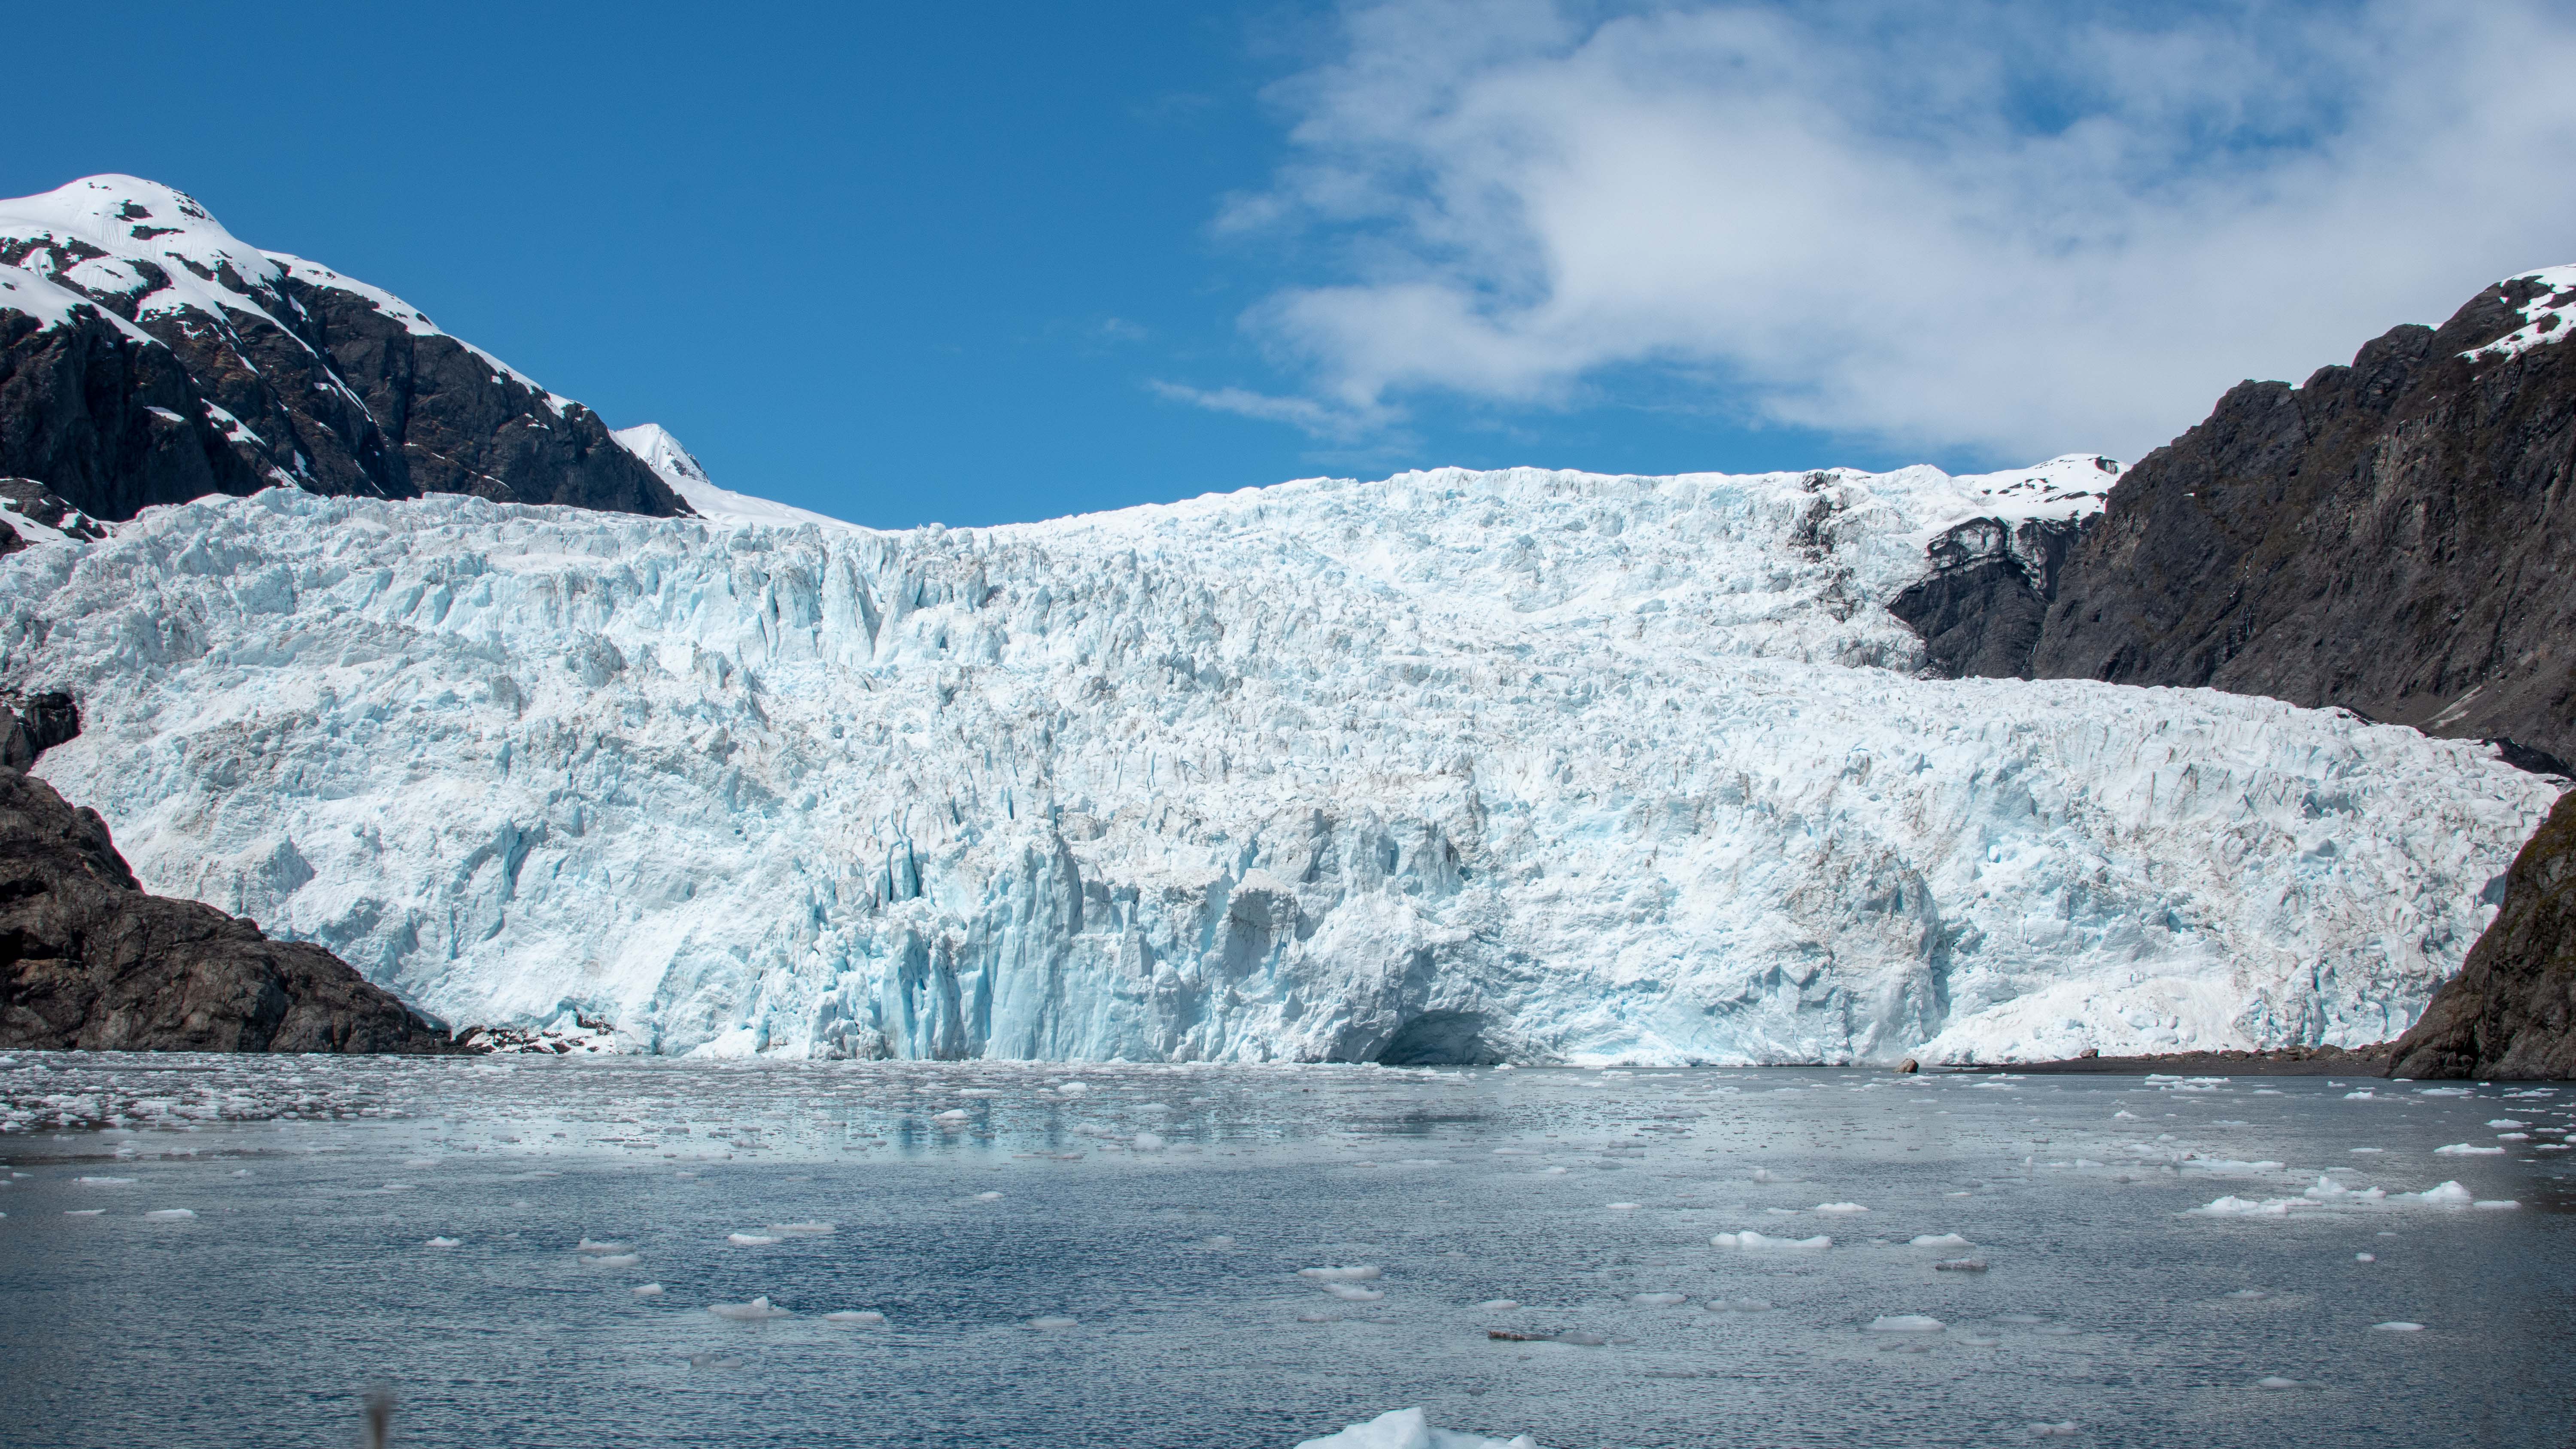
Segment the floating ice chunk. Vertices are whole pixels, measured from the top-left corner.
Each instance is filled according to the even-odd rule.
[[[2227,1194],[2201,1207],[2188,1210],[2190,1214],[2215,1217],[2248,1216],[2285,1216],[2293,1206],[2305,1205],[2305,1199],[2288,1199],[2254,1200]]]
[[[1487,1300],[1476,1305],[1478,1309],[1486,1311],[1507,1311],[1516,1309],[1521,1306],[1518,1300],[1503,1298]]]
[[[2349,1100],[2375,1100],[2376,1094],[2368,1089],[2362,1089],[2347,1092],[2343,1095]]]
[[[2447,1145],[2434,1149],[2436,1155],[2501,1155],[2507,1150],[2501,1147],[2480,1145],[2465,1143]]]
[[[102,1208],[93,1208],[91,1209],[67,1210],[65,1215],[72,1216],[100,1216],[106,1211]]]
[[[180,1208],[147,1211],[142,1215],[146,1220],[169,1221],[192,1220],[198,1215],[192,1210]]]
[[[425,1241],[423,1246],[433,1249],[449,1249],[461,1246],[463,1240],[442,1235],[433,1237]]]
[[[2355,1254],[2355,1261],[2363,1263],[2372,1263],[2376,1261],[2375,1255],[2367,1252],[2360,1252]]]
[[[1640,1210],[1641,1205],[1633,1202],[1615,1202],[1607,1205],[1608,1210],[1617,1211],[1633,1211]]]
[[[586,1255],[578,1260],[589,1265],[611,1268],[623,1268],[637,1266],[640,1262],[641,1254],[629,1252],[620,1254],[608,1254]]]
[[[2387,1149],[2376,1147],[2355,1147],[2347,1150],[2352,1154],[2368,1155],[2383,1154]]]
[[[1061,1095],[1070,1096],[1077,1096],[1087,1094],[1091,1089],[1088,1084],[1080,1081],[1067,1081],[1054,1089]]]
[[[1947,1326],[1943,1321],[1921,1314],[1881,1315],[1866,1325],[1866,1332],[1940,1332]]]
[[[2372,1325],[2373,1330],[2397,1333],[2409,1333],[2423,1331],[2426,1326],[2420,1323],[2408,1321],[2388,1321]]]
[[[974,1194],[974,1200],[986,1202],[1001,1200],[1004,1194],[994,1189]]]
[[[2516,1129],[2527,1128],[2530,1124],[2524,1121],[2499,1118],[2501,1119],[2490,1119],[2486,1124],[2489,1128],[2498,1129]]]
[[[607,1254],[622,1253],[630,1250],[631,1244],[620,1241],[599,1241],[590,1239],[585,1236],[577,1242],[576,1252],[583,1254]]]
[[[1133,1150],[1149,1152],[1162,1150],[1167,1144],[1166,1139],[1159,1134],[1149,1131],[1142,1131],[1135,1134],[1131,1143]]]
[[[773,1245],[783,1240],[781,1236],[735,1232],[728,1234],[727,1241],[734,1246],[764,1246]]]
[[[2517,1209],[2519,1205],[2518,1200],[2475,1200],[2472,1205],[2475,1209],[2494,1210],[2504,1210]]]
[[[1569,1169],[1563,1165],[1545,1167],[1540,1170],[1540,1175],[1563,1175],[1568,1173]]]
[[[2267,1390],[2284,1390],[2302,1387],[2300,1381],[2275,1375],[2257,1380],[2253,1386],[2258,1389]]]
[[[946,1123],[962,1123],[970,1120],[970,1113],[962,1109],[949,1109],[933,1115],[931,1120]]]
[[[1313,1280],[1329,1282],[1354,1282],[1375,1280],[1381,1277],[1381,1268],[1377,1265],[1354,1265],[1352,1266],[1304,1268],[1297,1271],[1299,1276]]]
[[[2114,1113],[2114,1120],[2137,1120],[2136,1115],[2124,1109]]]
[[[657,1281],[635,1286],[630,1290],[632,1295],[640,1298],[663,1296],[667,1290]]]
[[[1710,1239],[1714,1246],[1731,1246],[1748,1249],[1777,1249],[1819,1251],[1830,1248],[1834,1243],[1831,1237],[1821,1235],[1803,1239],[1769,1236],[1749,1229],[1740,1232],[1716,1234]]]
[[[841,1327],[857,1327],[880,1326],[887,1321],[883,1313],[870,1310],[843,1310],[826,1313],[822,1317],[822,1321],[828,1324]]]
[[[2415,1194],[2393,1194],[2391,1201],[2409,1201],[2431,1206],[2464,1207],[2474,1202],[2473,1195],[2455,1180],[2447,1180],[2434,1187]]]
[[[1631,1302],[1641,1306],[1656,1307],[1665,1307],[1676,1306],[1686,1301],[1687,1295],[1678,1292],[1661,1291],[1635,1294],[1631,1296]]]
[[[1341,1300],[1355,1302],[1377,1302],[1385,1296],[1383,1290],[1365,1288],[1352,1284],[1336,1282],[1329,1282],[1322,1285],[1324,1290]]]
[[[1781,1180],[1768,1169],[1758,1168],[1751,1173],[1752,1180],[1758,1183],[1773,1183]]]
[[[1066,1316],[1040,1316],[1029,1319],[1026,1326],[1036,1330],[1049,1331],[1068,1329],[1078,1326],[1078,1319]]]
[[[1363,1424],[1354,1424],[1334,1434],[1301,1442],[1295,1449],[1539,1449],[1527,1434],[1507,1441],[1432,1427],[1421,1408],[1393,1410]]]
[[[1847,1202],[1821,1203],[1813,1210],[1817,1213],[1831,1215],[1853,1215],[1865,1213],[1870,1210],[1859,1204]]]
[[[756,1321],[787,1315],[789,1311],[774,1305],[764,1294],[743,1303],[717,1303],[709,1305],[708,1312],[715,1316],[738,1321]]]
[[[2379,1202],[2388,1196],[2384,1189],[2373,1187],[2348,1190],[2322,1174],[2314,1184],[2303,1190],[2302,1197],[2317,1202]]]
[[[1531,1149],[1508,1147],[1492,1149],[1492,1156],[1532,1156],[1538,1154]]]
[[[768,1225],[766,1232],[782,1236],[822,1236],[837,1233],[837,1223],[830,1221],[807,1221]]]
[[[135,1182],[136,1178],[111,1176],[81,1176],[74,1179],[75,1183],[92,1186],[108,1186],[129,1185]]]
[[[1910,1240],[1910,1246],[1937,1248],[1966,1248],[1974,1245],[1962,1236],[1954,1232],[1950,1233],[1917,1235]]]

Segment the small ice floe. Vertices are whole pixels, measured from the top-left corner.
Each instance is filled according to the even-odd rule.
[[[1058,1094],[1066,1096],[1080,1096],[1088,1093],[1091,1089],[1088,1084],[1080,1081],[1068,1081],[1057,1086],[1055,1090]]]
[[[615,1254],[630,1251],[632,1244],[620,1241],[606,1241],[592,1240],[585,1236],[577,1242],[575,1251],[580,1254]]]
[[[2059,1421],[2055,1422],[2041,1421],[2029,1424],[2029,1433],[2034,1437],[2071,1437],[2076,1434],[2078,1426],[2074,1421]]]
[[[766,1232],[781,1236],[821,1236],[830,1235],[837,1232],[837,1223],[830,1221],[806,1221],[768,1225]]]
[[[2114,1120],[2138,1120],[2135,1114],[2123,1109],[2114,1113]]]
[[[963,1123],[970,1120],[970,1113],[963,1109],[949,1109],[933,1115],[931,1120],[944,1123]]]
[[[1870,1210],[1859,1204],[1847,1202],[1832,1202],[1818,1205],[1813,1211],[1827,1215],[1854,1215],[1866,1213]]]
[[[91,1209],[67,1210],[65,1215],[72,1216],[100,1216],[106,1211],[102,1208],[93,1208]]]
[[[1339,1299],[1352,1302],[1379,1302],[1384,1296],[1383,1290],[1366,1288],[1347,1283],[1328,1282],[1321,1285],[1326,1292]]]
[[[2345,1098],[2349,1100],[2373,1100],[2377,1097],[2373,1091],[2366,1089],[2358,1089],[2344,1093]]]
[[[1150,1152],[1163,1150],[1168,1144],[1166,1139],[1159,1134],[1149,1131],[1142,1131],[1135,1134],[1131,1141],[1132,1150]]]
[[[658,1281],[644,1284],[635,1286],[630,1291],[633,1296],[640,1298],[664,1296],[666,1290]]]
[[[2496,1134],[2498,1141],[2518,1142],[2531,1140],[2529,1133],[2521,1132],[2504,1132]]]
[[[2398,1333],[2410,1333],[2424,1331],[2425,1325],[2421,1323],[2401,1320],[2383,1322],[2372,1325],[2374,1331]]]
[[[76,1183],[89,1186],[117,1186],[133,1184],[137,1179],[130,1177],[104,1176],[81,1176],[74,1179]]]
[[[974,1194],[974,1201],[988,1202],[1001,1200],[1004,1195],[1001,1191],[990,1190]]]
[[[1680,1305],[1686,1301],[1687,1295],[1678,1292],[1658,1291],[1631,1295],[1631,1302],[1640,1306],[1655,1307],[1668,1307]]]
[[[1639,1211],[1642,1205],[1632,1202],[1615,1202],[1607,1205],[1607,1209],[1613,1211]]]
[[[2352,1154],[2370,1155],[2384,1154],[2387,1149],[2376,1147],[2355,1147],[2347,1150]]]
[[[1483,1311],[1508,1311],[1521,1307],[1520,1301],[1506,1298],[1498,1298],[1484,1301],[1474,1306]]]
[[[1297,1271],[1298,1276],[1322,1282],[1355,1282],[1376,1280],[1382,1275],[1380,1266],[1373,1265],[1304,1268]]]
[[[1917,1235],[1910,1240],[1910,1246],[1951,1249],[1964,1249],[1974,1245],[1958,1233],[1949,1233]]]
[[[827,1313],[822,1316],[822,1321],[830,1325],[847,1328],[881,1326],[886,1323],[885,1314],[870,1310],[842,1310]]]
[[[2436,1155],[2501,1155],[2507,1150],[2501,1147],[2462,1143],[2444,1145],[2433,1150]]]
[[[2273,1295],[2267,1290],[2249,1288],[2231,1291],[2223,1296],[2229,1299],[2251,1301],[2266,1299]]]
[[[2501,1119],[2490,1119],[2485,1125],[2492,1129],[2522,1129],[2530,1126],[2529,1122],[2512,1119]]]
[[[2431,1188],[2414,1194],[2392,1194],[2390,1200],[2445,1207],[2466,1207],[2475,1201],[2472,1194],[2455,1180],[2447,1180]]]
[[[1781,1180],[1768,1169],[1756,1168],[1751,1172],[1751,1179],[1757,1183],[1773,1183]]]
[[[142,1215],[146,1220],[161,1221],[176,1221],[193,1220],[197,1215],[193,1210],[179,1208],[147,1211]]]
[[[736,1246],[750,1247],[774,1245],[784,1240],[780,1235],[734,1232],[727,1235],[727,1242]]]
[[[2518,1200],[2475,1200],[2472,1205],[2475,1209],[2490,1210],[2507,1210],[2518,1209],[2519,1205]]]
[[[1078,1320],[1072,1317],[1051,1315],[1030,1318],[1027,1322],[1027,1327],[1034,1330],[1051,1331],[1070,1329],[1078,1326]]]
[[[2300,1381],[2282,1376],[2272,1375],[2257,1380],[2252,1386],[2257,1389],[2271,1391],[2296,1389],[2304,1386]]]
[[[717,1317],[739,1321],[757,1321],[788,1315],[789,1311],[775,1305],[763,1294],[743,1303],[715,1303],[708,1306],[708,1312]]]
[[[1939,1332],[1947,1327],[1943,1321],[1929,1316],[1916,1314],[1878,1316],[1865,1326],[1865,1331],[1888,1333],[1920,1333]]]
[[[2376,1258],[2374,1254],[2366,1252],[2359,1252],[2354,1255],[2357,1262],[2366,1263],[2376,1263]]]
[[[1803,1239],[1769,1236],[1749,1229],[1740,1232],[1715,1234],[1711,1240],[1713,1246],[1731,1246],[1748,1249],[1774,1249],[1819,1251],[1833,1247],[1833,1238],[1821,1235]]]
[[[424,1242],[423,1246],[432,1249],[451,1249],[462,1245],[461,1239],[441,1235],[432,1237]]]
[[[1393,1410],[1365,1423],[1351,1425],[1333,1434],[1300,1442],[1294,1449],[1539,1449],[1527,1434],[1508,1441],[1431,1427],[1422,1408]]]
[[[1961,1258],[1937,1261],[1932,1265],[1935,1271],[1980,1273],[1988,1271],[1990,1266],[1987,1260],[1982,1258]]]
[[[642,1256],[638,1253],[630,1253],[585,1255],[578,1260],[586,1264],[606,1268],[626,1268],[638,1265]]]

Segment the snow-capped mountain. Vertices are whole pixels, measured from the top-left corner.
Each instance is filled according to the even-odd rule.
[[[149,511],[102,544],[40,544],[0,561],[0,686],[72,688],[88,723],[39,767],[69,797],[101,809],[148,888],[203,899],[330,950],[457,1024],[608,1019],[631,1046],[671,1052],[1164,1059],[1876,1060],[2385,1039],[2406,1025],[2493,913],[2492,884],[2557,792],[2475,745],[2217,692],[1917,677],[1925,648],[1884,606],[1924,572],[1925,546],[1975,517],[2063,518],[2097,509],[2109,468],[2082,456],[1992,478],[1905,471],[1636,478],[1525,470],[1311,481],[1035,525],[896,533],[746,517],[652,519],[439,497],[401,504],[284,490]],[[705,482],[667,434],[626,439],[678,486]]]
[[[653,514],[684,508],[658,477],[613,443],[596,415],[441,329],[401,299],[315,263],[241,242],[189,195],[140,178],[105,174],[0,205],[0,475],[30,476],[75,507],[100,518],[127,519],[142,507],[283,485],[320,493],[401,498],[439,492]]]
[[[853,526],[825,515],[728,490],[714,484],[699,461],[660,425],[650,423],[613,431],[613,440],[643,462],[700,516],[714,520],[794,525],[808,523],[828,528],[848,528]]]

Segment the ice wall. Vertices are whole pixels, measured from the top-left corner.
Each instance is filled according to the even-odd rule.
[[[658,1052],[1170,1059],[1830,1061],[2384,1039],[2407,1024],[2493,911],[2480,897],[2555,793],[2471,745],[2213,692],[1910,677],[1920,645],[1881,605],[1922,568],[1922,541],[2045,472],[1960,480],[1914,471],[1623,479],[1530,470],[1305,483],[1033,526],[898,533],[633,518],[442,497],[392,504],[278,492],[151,511],[102,545],[44,545],[0,561],[0,685],[74,688],[88,725],[41,768],[68,797],[100,808],[150,889],[197,897],[323,945],[452,1022],[543,1024],[577,1011]]]

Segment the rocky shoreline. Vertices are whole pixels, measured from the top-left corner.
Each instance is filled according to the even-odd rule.
[[[2251,1050],[2200,1051],[2158,1055],[2118,1056],[2087,1055],[2059,1061],[1950,1065],[1936,1069],[1946,1074],[2069,1074],[2142,1075],[2151,1074],[2255,1076],[2346,1076],[2381,1077],[2388,1073],[2395,1043],[2375,1043],[2351,1049],[2328,1046]]]

